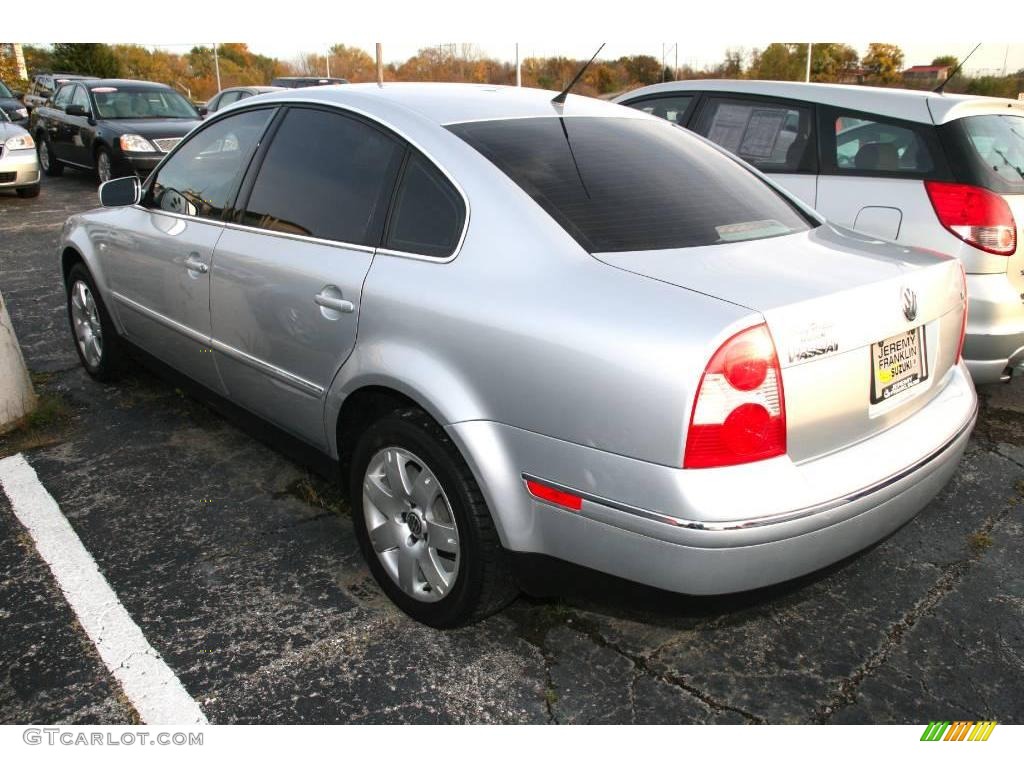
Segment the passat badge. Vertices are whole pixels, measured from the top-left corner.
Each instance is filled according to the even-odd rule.
[[[908,321],[913,321],[917,316],[918,309],[916,292],[907,286],[902,289],[902,305],[903,313]]]
[[[790,363],[807,360],[816,357],[836,352],[839,348],[838,341],[834,333],[832,324],[825,324],[813,323],[800,332],[798,336],[789,344],[788,355]]]

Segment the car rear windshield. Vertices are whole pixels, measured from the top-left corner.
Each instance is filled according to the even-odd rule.
[[[1024,192],[1024,116],[1001,114],[969,116],[957,121],[962,127],[967,138],[967,143],[991,181],[997,183],[985,185],[998,187],[1000,191]]]
[[[90,89],[96,104],[99,117],[106,119],[183,118],[198,119],[198,114],[189,102],[177,93],[168,89],[125,89],[114,87],[97,86]]]
[[[527,193],[583,247],[591,253],[683,248],[782,235],[808,229],[812,224],[793,205],[754,174],[714,148],[663,121],[641,118],[570,117],[543,117],[453,124],[448,128],[491,161]]]

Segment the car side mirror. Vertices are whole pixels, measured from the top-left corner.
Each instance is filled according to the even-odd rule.
[[[88,117],[90,114],[85,108],[77,104],[69,104],[65,109],[65,113],[70,116],[84,117]]]
[[[99,199],[103,207],[123,207],[137,204],[141,201],[142,193],[142,184],[137,175],[110,180],[100,185],[99,192]]]
[[[25,97],[23,96],[25,95],[23,91],[13,91],[12,94],[13,98],[17,100],[21,100]]]
[[[196,108],[199,115],[203,117],[207,116],[209,112],[208,108],[205,106],[197,106]]]

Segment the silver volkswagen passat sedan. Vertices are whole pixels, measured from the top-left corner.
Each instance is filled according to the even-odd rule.
[[[465,85],[391,84],[321,88],[256,96],[220,112],[192,132],[145,181],[118,179],[100,189],[105,208],[73,216],[64,228],[59,252],[73,334],[84,367],[99,380],[112,376],[129,346],[144,349],[213,391],[320,449],[338,462],[365,558],[384,591],[411,616],[434,626],[456,626],[498,609],[516,594],[512,553],[541,553],[656,587],[697,595],[749,590],[816,570],[880,540],[915,515],[952,476],[976,417],[977,397],[960,355],[965,323],[965,278],[956,260],[832,227],[748,166],[705,140],[636,110],[571,95],[563,105],[541,90]]]

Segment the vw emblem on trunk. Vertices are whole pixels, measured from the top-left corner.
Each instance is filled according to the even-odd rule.
[[[908,321],[913,321],[917,315],[917,296],[915,291],[908,287],[902,288],[902,305],[903,313]]]

